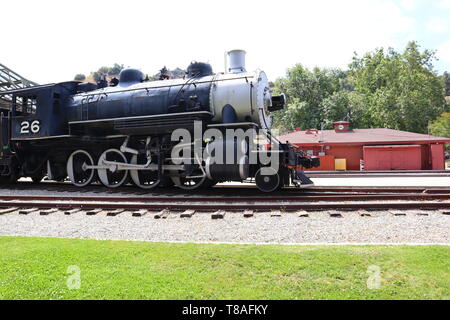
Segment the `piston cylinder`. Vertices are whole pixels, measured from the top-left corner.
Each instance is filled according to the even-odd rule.
[[[240,141],[236,140],[218,140],[210,143],[207,147],[207,151],[208,155],[205,161],[205,168],[208,178],[212,180],[231,181],[239,181],[247,179],[249,172],[249,159],[247,155],[248,150],[248,146],[245,140]]]

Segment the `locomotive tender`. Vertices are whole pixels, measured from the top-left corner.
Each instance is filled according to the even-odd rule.
[[[272,96],[267,77],[263,71],[247,72],[245,68],[245,50],[228,51],[229,65],[226,73],[214,73],[208,63],[191,62],[183,79],[165,79],[157,81],[145,81],[143,73],[135,69],[122,69],[117,83],[112,86],[71,81],[37,86],[4,92],[11,100],[10,106],[0,108],[0,183],[11,183],[22,177],[30,177],[37,183],[45,176],[51,180],[62,181],[68,178],[74,185],[82,187],[99,180],[106,186],[115,188],[131,181],[143,189],[173,185],[189,190],[211,186],[222,181],[243,181],[251,177],[261,191],[270,192],[291,184],[302,187],[312,186],[311,182],[300,169],[319,166],[318,158],[310,158],[290,144],[279,143],[271,133],[271,112],[282,109],[285,103],[284,95]],[[226,133],[232,129],[248,130],[257,134],[243,137],[229,137]],[[173,133],[179,129],[195,135],[193,139],[174,137]],[[220,150],[227,159],[226,163],[215,161],[215,156]],[[205,139],[205,132],[213,129],[215,134]],[[270,156],[270,163],[261,160],[263,154]],[[181,161],[176,154],[182,154]]]

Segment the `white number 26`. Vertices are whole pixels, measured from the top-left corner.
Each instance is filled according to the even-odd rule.
[[[20,123],[21,128],[20,133],[23,134],[29,134],[31,129],[31,133],[36,134],[40,131],[40,122],[39,120],[35,120],[31,122],[29,121],[24,121]]]

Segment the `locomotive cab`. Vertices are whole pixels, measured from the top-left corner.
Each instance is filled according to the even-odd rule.
[[[70,95],[75,93],[78,82],[65,82],[63,83],[32,87],[11,92],[12,93],[11,126],[12,131],[11,140],[32,140],[49,138],[59,136],[63,136],[68,134],[67,119],[65,111],[63,108]]]

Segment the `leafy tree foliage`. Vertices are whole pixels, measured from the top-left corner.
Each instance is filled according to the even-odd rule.
[[[169,70],[170,74],[171,72],[172,78],[183,78],[186,74],[186,70],[184,69],[178,68],[178,67],[172,70]]]
[[[446,137],[450,138],[450,112],[443,112],[437,119],[431,123],[429,127],[430,131],[431,134],[435,136]],[[450,144],[446,144],[446,149],[449,154],[450,152]]]
[[[323,110],[323,118],[322,122],[325,124],[325,128],[332,128],[332,124],[334,121],[343,120],[351,121],[353,126],[359,128],[364,128],[370,126],[365,116],[367,101],[366,102],[367,97],[356,91],[342,90],[336,92],[331,96],[324,99],[322,104]]]
[[[444,72],[442,78],[444,82],[445,90],[445,94],[446,96],[450,96],[450,74],[448,72]]]
[[[444,112],[434,121],[430,124],[429,128],[432,135],[443,137],[449,137],[450,139],[450,112]]]
[[[291,130],[297,127],[305,128],[319,128],[322,122],[326,128],[330,128],[333,121],[346,119],[351,120],[354,126],[359,128],[384,127],[409,131],[426,133],[428,129],[428,123],[445,111],[444,82],[433,69],[433,63],[435,59],[434,52],[427,50],[421,51],[416,42],[410,42],[401,54],[393,50],[377,49],[360,57],[355,54],[347,72],[336,69],[322,69],[316,68],[309,70],[301,65],[297,65],[289,70],[286,77],[275,82],[274,92],[286,92],[288,99],[288,109],[274,114],[274,125],[283,131]]]
[[[95,81],[99,81],[102,74],[109,76],[108,78],[117,77],[122,70],[124,69],[124,65],[115,63],[112,67],[102,66],[96,71],[91,73],[92,79]],[[186,74],[186,70],[180,68],[176,68],[171,70],[167,70],[171,78],[182,78]],[[160,76],[160,72],[159,72],[151,76],[147,76],[149,80],[158,80]],[[83,74],[76,75],[76,81],[77,77],[82,80],[87,79]],[[80,77],[83,76],[83,79]]]
[[[173,79],[179,78],[183,78],[185,76],[186,72],[187,71],[178,67],[174,69],[169,69],[167,70],[167,74]],[[161,69],[159,72],[153,75],[148,77],[150,79],[148,80],[154,81],[159,80],[161,75]]]
[[[120,65],[116,63],[112,66],[114,67],[109,68],[108,73],[108,75],[117,75],[124,69],[124,65],[122,64]]]
[[[384,127],[409,131],[426,133],[429,120],[433,120],[444,111],[445,106],[444,91],[443,85],[433,68],[432,64],[435,59],[434,52],[426,50],[421,52],[416,42],[410,42],[402,54],[390,49],[386,52],[382,49],[378,49],[359,58],[356,54],[350,66],[350,80],[356,92],[363,94],[366,98],[367,104],[364,116],[368,126],[375,127]]]
[[[87,77],[83,74],[77,74],[76,76],[75,74],[74,80],[80,81],[84,81],[86,78]]]
[[[101,73],[102,74],[110,76],[117,76],[120,72],[120,71],[124,69],[124,65],[123,64],[121,65],[116,63],[111,67],[103,66],[98,69],[97,71],[93,72],[92,71],[92,76],[95,81],[99,81],[100,77]]]
[[[319,127],[322,120],[324,111],[323,106],[323,101],[330,96],[344,88],[346,74],[340,70],[336,69],[325,69],[315,68],[311,71],[300,64],[299,64],[288,70],[287,77],[282,79],[278,79],[275,83],[274,92],[283,92],[287,95],[288,107],[286,110],[280,111],[274,114],[274,125],[283,130],[291,130],[297,127],[308,128],[315,128]]]

